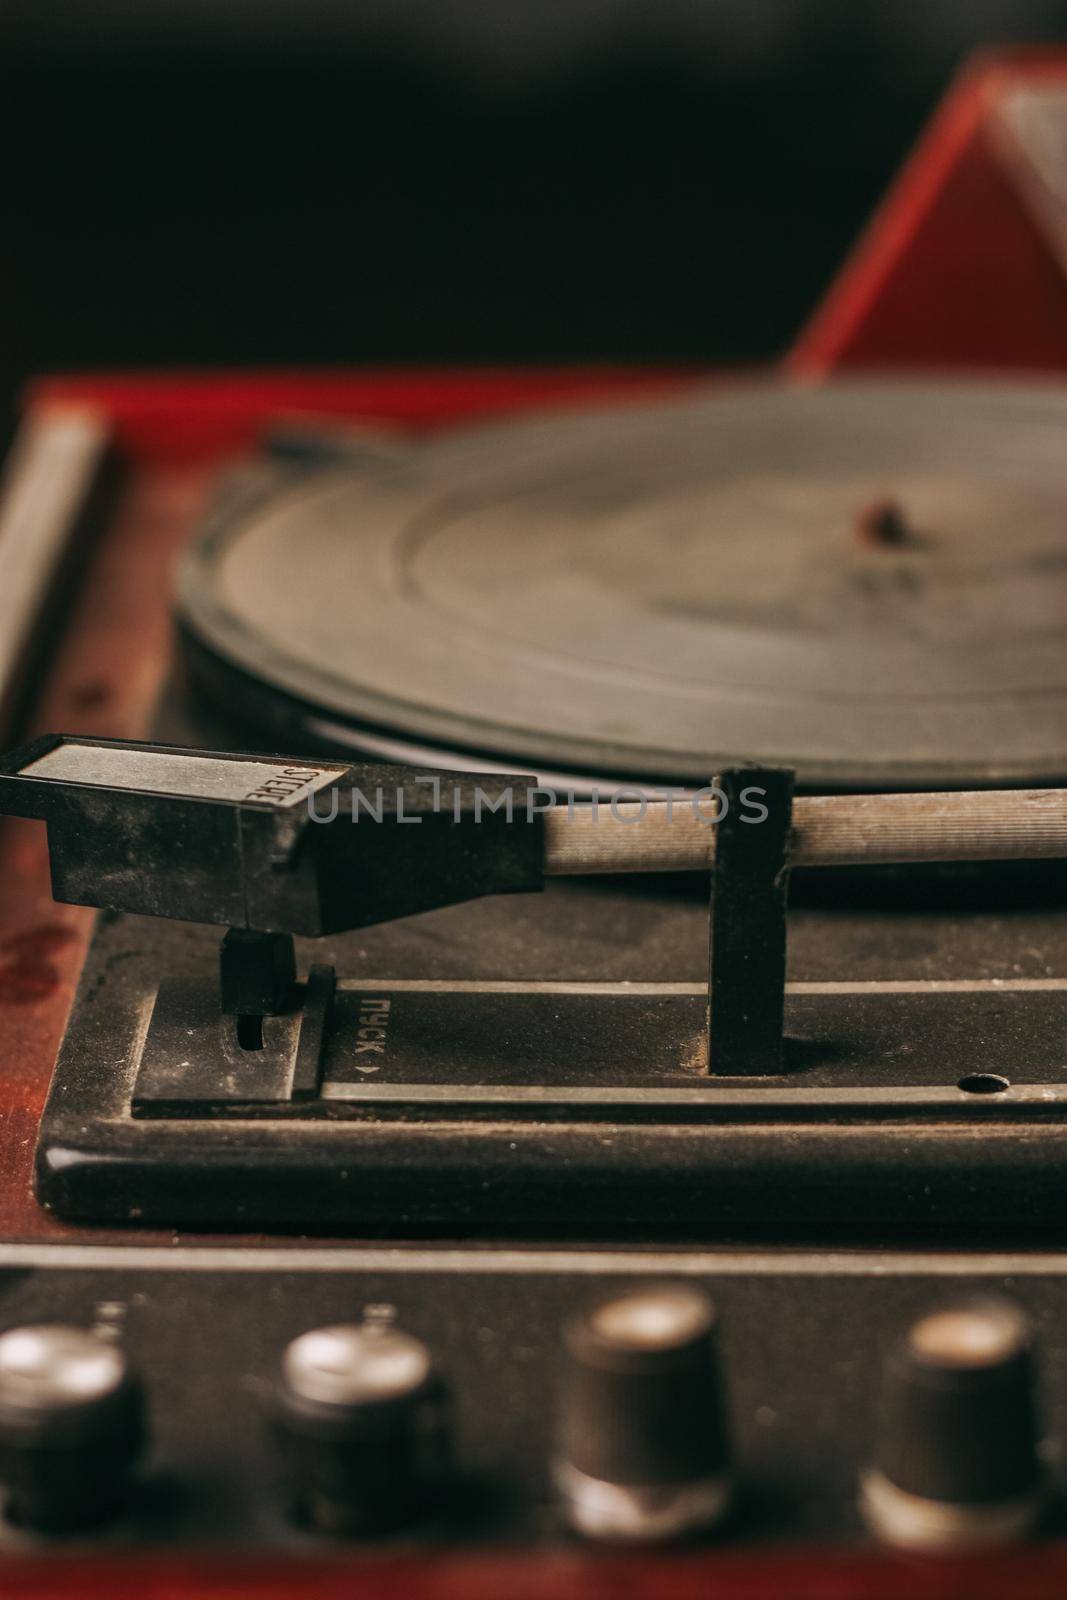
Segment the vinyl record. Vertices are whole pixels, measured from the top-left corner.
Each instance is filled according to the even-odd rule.
[[[808,788],[1062,781],[1067,775],[1067,395],[1060,387],[848,383],[809,388],[764,383],[697,388],[667,402],[538,416],[444,436],[358,463],[289,471],[268,494],[223,511],[185,561],[179,615],[198,675],[278,738],[454,765],[484,763],[556,774],[702,783],[721,764],[743,760],[792,766]]]

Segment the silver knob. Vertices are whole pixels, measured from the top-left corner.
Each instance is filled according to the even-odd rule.
[[[127,1490],[133,1467],[145,1441],[142,1396],[119,1346],[91,1331],[59,1323],[17,1327],[0,1335],[0,1478],[8,1492],[7,1514],[16,1522],[43,1531],[60,1531],[90,1525],[117,1511]]]
[[[440,1488],[446,1457],[445,1394],[428,1349],[420,1340],[398,1328],[379,1308],[373,1308],[362,1323],[329,1326],[311,1330],[294,1339],[283,1354],[274,1410],[275,1431],[281,1447],[291,1506],[297,1518],[328,1533],[373,1533],[399,1526],[426,1509]]]

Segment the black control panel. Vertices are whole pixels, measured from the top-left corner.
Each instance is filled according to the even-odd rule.
[[[306,1549],[329,1543],[513,1542],[838,1541],[955,1548],[1051,1533],[1060,1525],[1055,1465],[1067,1432],[1067,1361],[1056,1335],[1067,1314],[1067,1280],[1061,1255],[969,1258],[940,1254],[527,1248],[289,1246],[262,1248],[128,1246],[5,1246],[0,1257],[0,1452],[7,1492],[6,1547],[110,1542],[121,1527],[123,1546],[175,1542]]]

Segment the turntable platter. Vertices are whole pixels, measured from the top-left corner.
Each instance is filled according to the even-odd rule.
[[[200,669],[284,738],[390,753],[395,748],[560,773],[703,782],[719,764],[746,758],[794,766],[807,786],[886,787],[1063,780],[1067,763],[1067,393],[1054,386],[1004,388],[863,382],[802,389],[764,383],[703,389],[652,407],[576,412],[479,428],[396,453],[376,465],[300,472],[250,508],[218,520],[187,559],[180,588],[180,619]]]

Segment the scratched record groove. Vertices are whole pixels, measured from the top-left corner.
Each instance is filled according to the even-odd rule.
[[[691,390],[667,402],[514,420],[354,459],[278,471],[265,490],[223,508],[186,562],[180,589],[180,617],[195,675],[286,746],[307,744],[561,774],[703,782],[719,764],[743,758],[795,766],[804,785],[866,788],[1059,781],[1067,776],[1067,389],[863,382],[804,389],[763,383]]]

